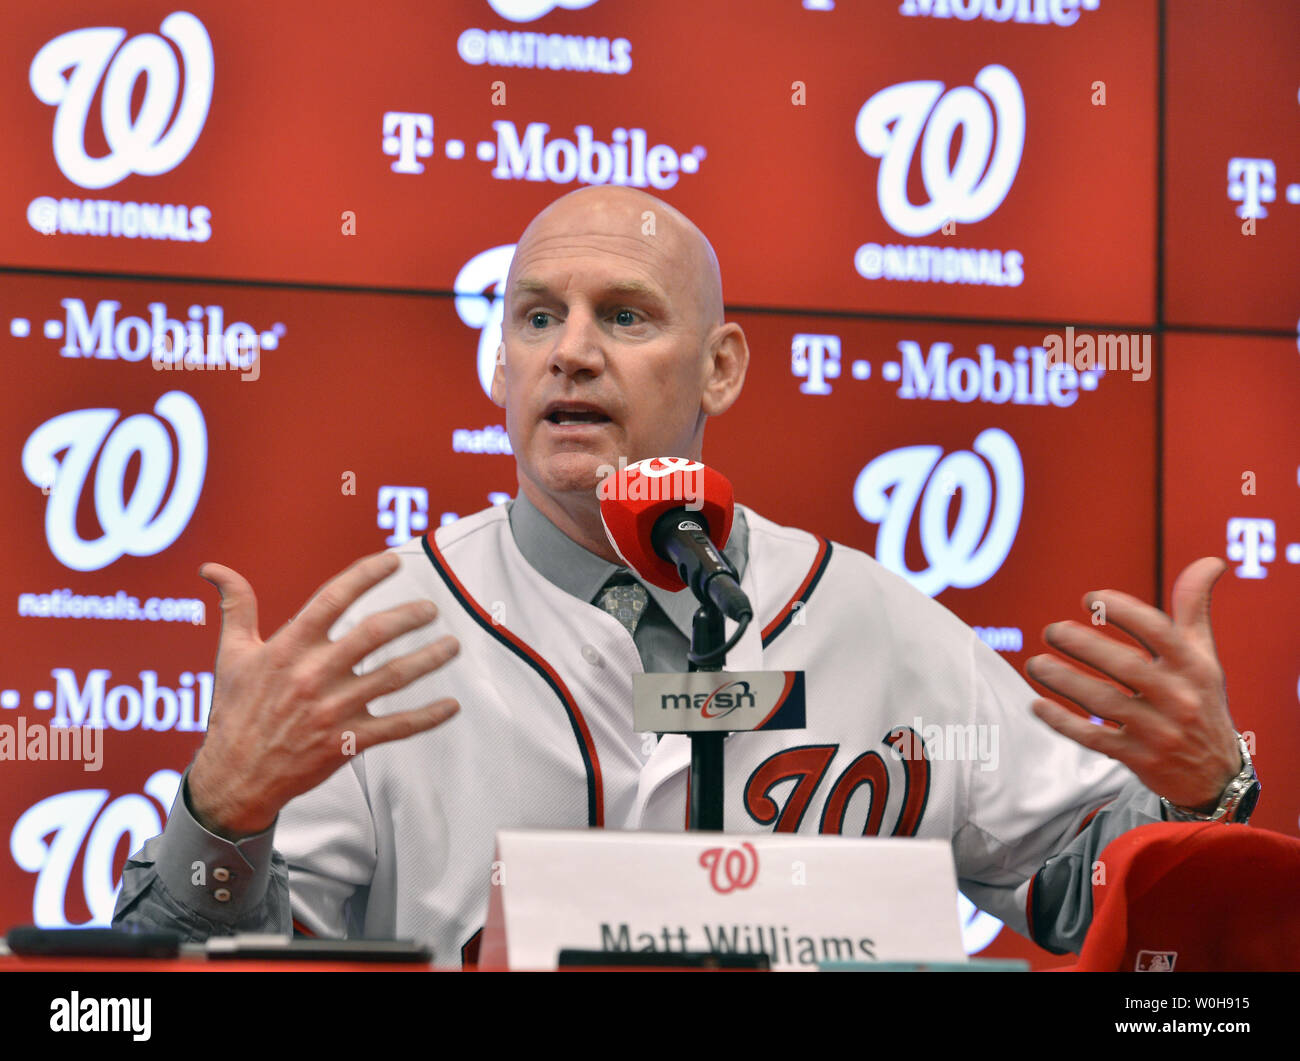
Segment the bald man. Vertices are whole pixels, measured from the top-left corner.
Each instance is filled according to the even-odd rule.
[[[507,278],[503,328],[504,364],[499,364],[492,384],[492,399],[505,408],[522,494],[564,534],[595,555],[618,562],[601,524],[596,486],[599,468],[661,455],[701,457],[706,418],[724,413],[739,396],[748,362],[748,348],[740,325],[724,323],[721,280],[717,259],[704,234],[677,210],[635,189],[600,186],[573,191],[542,211],[521,236]]]
[[[355,564],[324,586],[289,626],[262,642],[253,588],[235,571],[210,563],[200,572],[220,589],[223,619],[209,729],[163,833],[128,860],[114,922],[176,928],[193,938],[245,930],[428,940],[442,965],[471,960],[487,906],[495,830],[506,827],[682,828],[689,748],[684,736],[647,737],[631,731],[632,674],[684,670],[695,598],[646,585],[623,570],[603,531],[596,488],[605,468],[654,456],[701,457],[706,419],[726,412],[741,392],[749,356],[742,328],[725,320],[717,259],[701,231],[674,208],[632,188],[592,187],[569,193],[546,208],[523,232],[507,277],[502,347],[491,396],[505,411],[520,482],[517,499]],[[1103,591],[1110,621],[1148,648],[1145,653],[1074,622],[1050,626],[1048,644],[1134,690],[1132,696],[1050,655],[1030,660],[1034,678],[1120,728],[1094,726],[1034,691],[952,614],[865,555],[738,508],[726,550],[755,609],[755,621],[727,659],[731,669],[805,670],[810,698],[806,731],[744,734],[726,742],[726,830],[936,836],[952,843],[962,889],[977,903],[1052,950],[1078,950],[1091,917],[1091,869],[1098,852],[1123,830],[1176,815],[1246,816],[1254,771],[1230,720],[1209,628],[1209,594],[1223,562],[1198,560],[1175,585],[1173,619],[1125,594]],[[912,728],[916,720],[991,737],[980,760],[945,758]],[[817,621],[789,622],[796,601]],[[851,799],[869,781],[870,807]]]

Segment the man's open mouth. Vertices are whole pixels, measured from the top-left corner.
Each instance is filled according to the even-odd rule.
[[[598,409],[579,407],[557,407],[548,412],[544,419],[559,426],[597,424],[610,422],[610,418]]]

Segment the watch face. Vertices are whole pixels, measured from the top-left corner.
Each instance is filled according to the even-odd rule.
[[[1247,788],[1236,808],[1233,817],[1236,822],[1245,823],[1252,814],[1258,801],[1262,786],[1259,781],[1255,780]]]

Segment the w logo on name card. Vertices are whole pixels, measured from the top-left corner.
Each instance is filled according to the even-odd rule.
[[[760,863],[754,844],[743,842],[737,846],[729,848],[715,847],[701,852],[699,860],[701,866],[709,871],[710,886],[721,895],[751,887],[757,878]]]

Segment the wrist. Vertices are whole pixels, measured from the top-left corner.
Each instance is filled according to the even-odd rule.
[[[274,824],[277,816],[273,814],[268,817],[258,806],[246,807],[230,799],[228,791],[229,786],[213,783],[197,757],[185,780],[184,794],[189,811],[197,823],[211,833],[229,841],[235,842],[266,831]]]
[[[1245,824],[1255,809],[1261,788],[1246,742],[1240,734],[1236,734],[1240,766],[1238,772],[1232,776],[1214,801],[1194,807],[1175,805],[1162,795],[1161,802],[1166,820],[1201,822],[1219,821]]]

